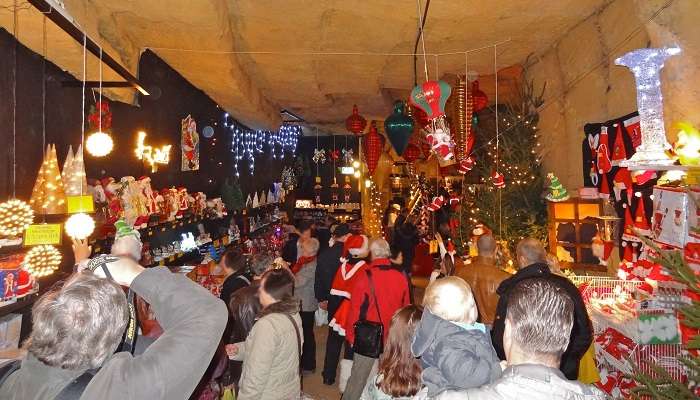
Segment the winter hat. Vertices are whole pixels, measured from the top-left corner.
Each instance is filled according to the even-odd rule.
[[[136,261],[141,260],[142,246],[140,238],[140,233],[123,220],[119,220],[114,223],[116,230],[115,239],[111,249],[111,254],[114,255],[130,257]]]
[[[635,215],[635,220],[634,225],[641,234],[646,235],[650,235],[651,233],[650,228],[646,214],[644,201],[641,196],[638,201],[637,209]]]
[[[366,235],[352,235],[345,241],[344,246],[343,253],[346,255],[350,255],[357,258],[362,258],[366,257],[369,253],[369,241]]]
[[[623,139],[623,131],[619,122],[613,125],[616,126],[616,136],[613,148],[612,165],[616,166],[627,159],[626,151]]]

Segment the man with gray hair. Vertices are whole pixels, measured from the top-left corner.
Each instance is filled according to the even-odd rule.
[[[472,289],[477,305],[481,322],[490,326],[493,324],[495,316],[498,299],[496,291],[502,281],[503,281],[511,276],[496,265],[496,252],[497,244],[495,238],[490,234],[484,234],[477,240],[478,256],[474,258],[470,264],[467,264],[457,270],[456,275],[466,281]]]
[[[508,366],[501,377],[494,382],[476,389],[461,391],[448,391],[437,397],[438,400],[524,399],[535,400],[565,399],[570,400],[606,400],[606,395],[594,387],[570,380],[558,369],[562,357],[569,345],[569,334],[574,324],[574,303],[565,289],[555,282],[546,278],[530,278],[520,282],[512,288],[507,314],[505,319],[504,348]]]
[[[506,314],[510,308],[511,291],[521,281],[532,278],[541,278],[556,284],[566,292],[573,303],[573,327],[570,331],[570,336],[566,350],[561,357],[560,369],[567,379],[574,380],[578,379],[579,362],[592,343],[592,325],[584,302],[576,286],[566,278],[551,272],[547,263],[547,254],[543,246],[537,239],[527,238],[518,243],[516,252],[519,269],[517,273],[500,284],[497,290],[499,296],[493,328],[491,333],[493,345],[500,359],[505,361],[506,355],[504,347],[504,335]]]
[[[131,258],[102,255],[87,262],[87,269],[73,274],[62,285],[54,287],[36,302],[32,310],[33,331],[24,346],[28,353],[21,363],[21,368],[10,375],[4,374],[4,382],[0,383],[0,398],[10,400],[32,400],[62,398],[113,399],[189,398],[210,362],[219,343],[227,321],[226,307],[221,301],[183,275],[173,273],[163,267],[145,269]],[[165,332],[141,354],[135,357],[129,352],[116,352],[129,320],[128,304],[121,286],[128,287],[151,304]],[[76,253],[90,255],[86,242],[76,243]]]

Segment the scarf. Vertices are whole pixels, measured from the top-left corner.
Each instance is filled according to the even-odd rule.
[[[318,257],[314,256],[301,256],[291,268],[291,270],[295,275],[307,264],[313,261]]]

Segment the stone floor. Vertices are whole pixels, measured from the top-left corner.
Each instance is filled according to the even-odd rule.
[[[312,375],[308,375],[304,376],[304,392],[315,400],[338,400],[341,396],[337,384],[330,386],[323,385],[321,373],[323,368],[325,352],[326,341],[328,330],[328,326],[324,326],[320,327],[316,327],[315,332],[316,343],[317,349],[316,353],[317,365],[316,373]]]

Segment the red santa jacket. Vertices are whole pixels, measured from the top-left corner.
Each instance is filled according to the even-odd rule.
[[[373,261],[368,269],[355,280],[351,293],[350,301],[351,305],[347,326],[353,326],[360,318],[361,310],[366,309],[366,319],[375,322],[381,322],[377,312],[378,307],[381,317],[381,321],[384,326],[384,341],[387,338],[392,317],[395,312],[402,307],[409,304],[409,286],[405,275],[396,268],[392,267],[389,259],[378,259]],[[368,271],[371,273],[378,305],[376,308],[369,285]],[[347,329],[347,338],[350,343],[354,343],[354,329]]]

